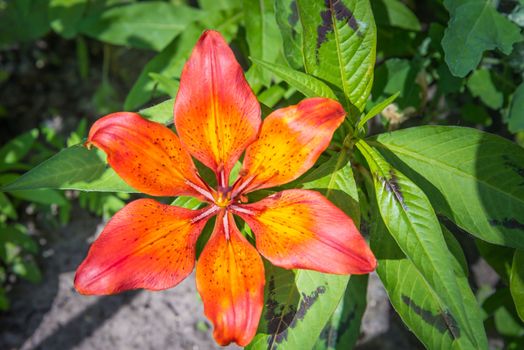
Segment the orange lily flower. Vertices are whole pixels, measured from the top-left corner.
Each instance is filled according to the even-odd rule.
[[[290,269],[301,268],[336,274],[364,274],[375,269],[376,259],[351,219],[319,193],[307,190],[284,190],[255,203],[246,204],[246,194],[257,190],[281,185],[296,179],[310,168],[328,145],[334,132],[344,119],[346,113],[338,102],[324,98],[305,99],[297,105],[277,110],[261,121],[260,107],[229,47],[219,33],[206,30],[198,41],[183,71],[174,109],[174,120],[178,136],[164,125],[144,119],[137,114],[124,112],[107,115],[96,122],[90,130],[87,144],[103,149],[112,168],[131,186],[149,195],[158,196],[191,195],[209,203],[204,209],[194,210],[162,204],[151,199],[139,199],[128,204],[111,219],[76,272],[75,287],[82,294],[111,294],[131,289],[163,290],[175,286],[192,272],[196,261],[195,245],[201,231],[210,217],[217,216],[214,230],[199,258],[196,269],[197,288],[202,298],[206,315],[214,325],[214,338],[222,346],[233,342],[246,346],[255,335],[263,307],[264,267],[259,253],[275,265]],[[217,188],[213,189],[200,177],[193,162],[192,156],[214,171],[217,178]],[[238,230],[233,215],[239,216],[251,227],[256,239],[256,250]],[[238,179],[230,186],[229,179],[231,170],[245,150],[243,165]]]

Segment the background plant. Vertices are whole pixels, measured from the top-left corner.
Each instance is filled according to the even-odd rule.
[[[517,143],[524,143],[523,45],[521,31],[524,15],[524,3],[517,1],[402,1],[398,0],[344,1],[259,0],[211,1],[28,1],[2,3],[0,45],[7,47],[55,33],[77,44],[79,74],[85,76],[90,69],[89,51],[100,46],[103,53],[102,77],[93,99],[100,114],[122,109],[137,110],[145,117],[167,124],[171,123],[173,99],[155,103],[175,96],[182,67],[203,28],[219,30],[230,42],[246,71],[247,79],[266,110],[295,103],[305,96],[324,96],[338,99],[350,114],[328,150],[314,168],[291,186],[320,190],[360,224],[362,231],[369,234],[371,246],[380,262],[377,272],[393,306],[406,325],[427,348],[487,348],[486,331],[509,348],[522,348],[524,305],[523,287],[524,211],[524,155]],[[258,334],[249,348],[283,347],[293,349],[315,344],[315,348],[349,348],[356,343],[365,306],[367,278],[331,276],[307,271],[286,271],[267,265],[266,307]],[[108,168],[101,153],[89,152],[80,145],[85,133],[80,130],[65,149],[4,188],[8,198],[13,191],[41,188],[81,191],[80,201],[101,215],[100,203],[115,202],[105,214],[115,211],[133,191]],[[142,56],[151,57],[135,80],[129,79],[129,94],[120,102],[116,86],[126,68],[112,68],[129,50],[122,47],[144,50]],[[497,286],[478,286],[469,279],[470,260],[480,254],[501,277]],[[178,197],[177,203],[193,207],[199,204]],[[469,126],[477,129],[444,126]]]

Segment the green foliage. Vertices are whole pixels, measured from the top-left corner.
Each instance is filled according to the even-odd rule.
[[[76,145],[62,150],[57,154],[22,176],[14,182],[7,185],[2,189],[8,191],[42,188],[69,189],[90,191],[94,190],[99,191],[113,192],[117,191],[124,192],[136,192],[118,177],[114,171],[107,166],[103,152],[94,149],[90,150],[81,145]]]
[[[524,154],[521,148],[513,143],[497,136],[481,132],[475,129],[439,126],[423,126],[380,135],[376,138],[381,150],[389,161],[413,179],[426,193],[436,211],[446,216],[468,232],[488,242],[515,247],[524,247],[522,217],[524,210],[524,190],[522,186],[522,171],[524,163]]]
[[[514,255],[513,260],[511,271],[510,280],[510,289],[516,308],[516,310],[521,320],[524,321],[524,252],[521,250],[517,250]]]
[[[463,302],[464,296],[454,272],[453,257],[448,249],[436,216],[425,193],[403,174],[394,168],[382,158],[378,152],[374,150],[363,141],[359,141],[356,145],[365,158],[372,174],[375,194],[380,215],[387,229],[405,255],[436,297],[436,303],[433,307],[438,307],[442,313],[453,339],[454,346],[461,349],[487,349],[487,339],[482,327],[480,318],[472,318],[470,308],[467,313]],[[410,307],[417,308],[412,303],[412,298],[408,295],[401,300]],[[379,241],[379,245],[386,241]]]
[[[420,31],[421,25],[417,17],[404,3],[399,0],[380,0],[376,1],[371,1],[372,8],[376,23],[381,27],[394,27],[412,31]]]
[[[11,45],[19,41],[28,41],[36,39],[46,34],[49,30],[47,1],[33,0],[21,0],[17,1],[2,2],[3,8],[0,12],[0,47]]]
[[[489,70],[485,69],[480,69],[473,72],[469,78],[467,82],[467,86],[471,93],[475,97],[479,97],[482,102],[487,106],[491,108],[496,110],[501,108],[503,104],[504,96],[502,92],[497,89],[494,82]]]
[[[341,99],[353,120],[362,111],[365,105],[373,84],[373,75],[375,59],[376,29],[370,5],[367,0],[346,0],[322,2],[318,1],[296,0],[297,8],[303,32],[303,53],[306,72],[327,81],[343,91]]]
[[[118,45],[126,45],[138,48],[160,51],[179,34],[183,32],[189,24],[199,18],[201,14],[197,11],[187,6],[157,1],[138,3],[101,9],[100,11],[84,18],[80,24],[80,31],[99,40]]]
[[[282,79],[307,97],[326,97],[335,99],[336,97],[334,93],[330,87],[320,80],[312,76],[302,72],[294,70],[288,67],[260,60],[255,58],[251,58],[253,62]]]
[[[511,132],[515,133],[520,131],[524,131],[524,83],[521,83],[514,93],[510,107],[508,115],[508,127]]]
[[[173,106],[183,67],[203,29],[219,30],[230,43],[266,115],[274,108],[296,104],[301,98],[322,96],[340,101],[349,115],[313,169],[283,188],[316,189],[349,215],[370,237],[370,245],[379,262],[377,273],[397,314],[424,346],[430,349],[487,349],[486,333],[499,336],[507,348],[522,348],[523,325],[524,173],[524,152],[511,138],[524,143],[523,45],[521,32],[524,3],[479,0],[443,1],[358,0],[219,0],[179,1],[61,0],[8,2],[0,13],[0,47],[22,44],[43,36],[51,30],[66,39],[76,39],[81,77],[88,78],[90,46],[94,39],[104,43],[104,77],[92,100],[100,113],[116,111],[118,92],[109,78],[112,44],[148,50],[151,58],[141,70],[125,99],[124,110],[138,110],[143,117],[170,126],[173,122]],[[108,165],[102,152],[84,147],[88,124],[83,123],[66,141],[47,129],[31,130],[7,143],[0,153],[0,243],[0,310],[9,307],[4,285],[8,274],[38,282],[41,276],[34,262],[38,247],[24,228],[17,224],[20,204],[28,201],[42,209],[57,205],[66,215],[71,202],[58,190],[72,190],[81,207],[107,219],[122,207],[134,191]],[[367,276],[336,276],[301,270],[283,270],[266,262],[265,306],[257,334],[248,349],[350,349],[356,344],[366,303]],[[478,247],[476,254],[490,265],[501,279],[496,287],[470,285],[468,262],[455,236]],[[177,197],[171,203],[193,210],[206,204],[190,197]],[[200,252],[212,230],[212,223],[207,225],[197,244]],[[209,170],[197,163],[201,176],[212,184],[216,182]],[[34,155],[43,137],[53,150]],[[480,130],[443,124],[472,126],[498,133],[504,138]],[[251,202],[269,191],[248,195]],[[253,238],[247,226],[243,228],[246,237]],[[232,172],[240,172],[240,161]],[[150,101],[165,101],[151,106]],[[46,160],[38,165],[33,159]]]
[[[260,60],[274,62],[280,54],[281,38],[275,18],[273,6],[273,0],[243,0],[242,2],[246,35],[246,39],[251,56]],[[255,86],[255,91],[258,84],[269,85],[271,76],[268,72],[263,70],[255,64],[250,69],[256,71],[251,74],[251,86]]]
[[[444,0],[444,4],[451,15],[442,43],[443,48],[446,54],[446,61],[451,71],[455,76],[464,77],[478,65],[484,51],[498,49],[508,56],[511,52],[513,45],[523,39],[520,33],[520,28],[496,11],[490,0],[464,0],[458,1]]]
[[[253,340],[246,349],[267,349],[284,348],[295,349],[313,345],[318,338],[324,326],[337,307],[346,287],[349,277],[345,276],[330,275],[304,270],[291,271],[266,264],[266,285],[264,293],[265,299],[265,307],[260,322],[257,334]]]

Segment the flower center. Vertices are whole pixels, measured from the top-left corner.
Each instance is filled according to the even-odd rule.
[[[219,207],[225,208],[231,203],[231,199],[229,195],[229,193],[225,193],[221,191],[217,191],[217,192],[214,199],[215,204]]]

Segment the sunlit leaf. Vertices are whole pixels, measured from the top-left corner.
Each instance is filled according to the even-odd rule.
[[[284,56],[291,67],[295,69],[300,69],[303,65],[302,40],[302,27],[299,18],[297,4],[297,0],[275,0],[274,3],[276,21],[279,27],[281,36],[282,36]]]
[[[269,62],[274,62],[279,54],[281,46],[281,38],[275,18],[273,4],[273,0],[243,0],[243,5],[244,21],[246,33],[246,38],[249,48],[250,56],[262,60]],[[255,65],[253,68],[257,70],[256,74],[261,83],[267,86],[270,81],[271,77],[268,71],[263,70]]]
[[[176,97],[179,87],[179,81],[174,79],[172,79],[164,75],[156,73],[150,73],[150,77],[158,83],[158,87],[163,91],[173,98]]]
[[[439,292],[429,284],[419,270],[404,254],[386,228],[379,213],[375,211],[372,219],[371,246],[379,262],[377,272],[387,292],[393,306],[404,322],[428,349],[451,349],[455,347],[459,349],[472,349],[471,345],[461,339],[462,334],[460,326],[439,300]],[[468,283],[467,272],[460,262],[465,259],[459,245],[450,233],[444,230],[446,241],[452,242],[449,247],[453,254],[450,268],[454,272],[470,322],[478,327],[474,331],[481,344],[477,349],[487,348],[482,322],[482,315],[479,307]]]
[[[257,334],[253,340],[245,349],[304,349],[311,348],[318,338],[322,330],[339,303],[349,278],[348,276],[331,275],[305,270],[292,271],[265,264],[266,274],[266,284],[264,293],[265,303]]]
[[[355,223],[358,227],[360,223],[360,212],[358,192],[351,164],[348,156],[343,150],[341,153],[333,156],[314,170],[306,174],[303,178],[299,179],[300,184],[296,185],[306,189],[311,189],[319,191],[327,198],[341,209],[356,222]]]
[[[380,113],[389,105],[395,101],[398,96],[399,96],[400,92],[398,92],[393,95],[380,102],[375,105],[367,112],[365,116],[364,115],[358,123],[357,129],[358,128],[359,129],[363,128],[366,123],[371,119]]]
[[[174,117],[173,112],[175,99],[172,98],[150,107],[140,110],[138,113],[142,116],[153,121],[161,123],[166,125],[173,124]]]
[[[252,60],[260,66],[278,76],[291,86],[295,88],[307,97],[326,97],[336,99],[336,97],[330,87],[320,80],[310,75],[292,69],[288,67],[252,58]]]
[[[362,112],[370,93],[373,82],[376,48],[376,29],[370,4],[368,0],[333,0],[321,1],[297,0],[298,14],[303,27],[303,48],[306,72],[314,75],[340,88],[343,92],[344,104],[350,115],[354,120]]]
[[[64,149],[46,161],[45,161],[20,177],[15,181],[3,187],[1,191],[10,191],[34,189],[48,188],[55,189],[73,189],[86,191],[131,192],[137,192],[125,183],[106,163],[102,152],[94,149],[89,150],[81,145],[77,145]]]
[[[380,151],[394,166],[403,172],[419,185],[428,196],[436,211],[454,221],[457,225],[479,238],[492,243],[518,248],[524,248],[524,219],[522,215],[524,211],[524,154],[521,147],[512,142],[495,135],[469,128],[438,126],[423,126],[380,135],[375,138]]]
[[[453,257],[449,251],[437,218],[430,202],[422,190],[403,174],[394,168],[382,158],[380,154],[363,141],[358,141],[356,145],[368,163],[373,177],[374,188],[378,209],[386,227],[402,252],[427,284],[435,292],[437,304],[432,307],[439,307],[445,318],[447,327],[460,347],[466,349],[487,349],[487,340],[483,328],[481,319],[471,318],[471,313],[464,304],[464,294],[454,272],[456,268]],[[403,302],[415,308],[410,299],[403,298]]]
[[[348,284],[344,295],[330,320],[321,333],[318,340],[312,350],[341,350],[352,349],[356,343],[361,333],[361,322],[367,304],[366,297],[368,282],[368,275],[352,275]]]

